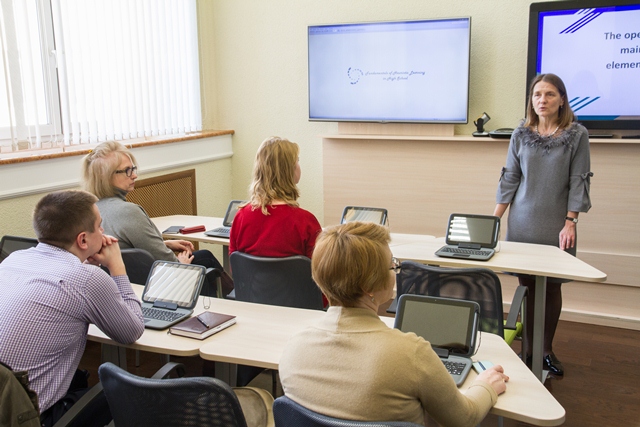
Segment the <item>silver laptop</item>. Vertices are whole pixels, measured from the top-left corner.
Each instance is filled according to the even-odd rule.
[[[446,237],[446,245],[435,252],[435,255],[442,257],[471,259],[472,260],[485,261],[490,259],[495,253],[495,248],[498,242],[500,226],[500,218],[496,216],[465,214],[454,213],[450,215]]]
[[[142,296],[142,310],[146,329],[165,329],[178,322],[190,316],[197,302],[206,272],[206,267],[197,265],[166,261],[155,261],[149,274]]]
[[[476,302],[420,295],[405,294],[400,297],[394,327],[404,332],[412,332],[428,341],[440,358],[458,386],[464,382],[472,366],[471,356],[475,353],[480,311],[480,307]]]
[[[363,207],[353,206],[346,206],[343,211],[342,217],[340,223],[342,224],[353,221],[371,222],[383,225],[387,222],[387,210],[382,208]]]
[[[223,220],[223,226],[210,230],[205,232],[205,235],[213,237],[229,238],[230,234],[231,227],[236,214],[239,208],[246,201],[236,200],[232,200],[229,205]]]

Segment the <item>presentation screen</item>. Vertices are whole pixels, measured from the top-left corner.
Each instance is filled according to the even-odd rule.
[[[640,3],[633,4],[619,0],[582,0],[539,3],[532,3],[530,9],[529,56],[527,77],[529,83],[535,75],[542,73],[554,73],[564,80],[572,109],[586,127],[596,129],[640,129],[640,40]]]
[[[324,121],[449,123],[468,123],[469,64],[470,50],[470,18],[462,18],[414,21],[362,23],[308,26],[308,63],[309,119]]]

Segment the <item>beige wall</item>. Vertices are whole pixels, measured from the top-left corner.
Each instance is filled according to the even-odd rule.
[[[201,0],[199,4],[203,66],[214,66],[215,70],[205,69],[203,88],[211,99],[206,101],[208,112],[217,109],[212,122],[211,114],[205,114],[207,126],[222,129],[234,129],[233,197],[244,198],[250,178],[254,154],[261,141],[270,134],[286,137],[301,144],[301,164],[303,173],[300,185],[302,206],[312,211],[323,224],[322,143],[320,135],[337,133],[337,123],[309,122],[307,118],[307,26],[312,24],[466,16],[472,16],[470,116],[471,121],[486,111],[492,119],[487,128],[515,127],[524,113],[526,55],[529,1],[486,0],[482,1],[456,0],[444,1],[414,0],[271,0]],[[456,134],[470,134],[475,128],[471,125],[456,127]]]

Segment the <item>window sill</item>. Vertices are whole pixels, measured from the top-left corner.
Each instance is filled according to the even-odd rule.
[[[84,156],[93,148],[99,144],[84,144],[68,146],[28,150],[24,150],[0,153],[0,165],[20,163],[74,156]],[[121,143],[129,148],[136,148],[153,146],[188,141],[225,135],[234,135],[234,130],[220,130],[218,131],[205,131],[180,135],[148,137],[129,140]]]
[[[81,179],[81,157],[87,154],[94,145],[80,145],[82,146],[65,147],[65,153],[56,148],[56,153],[49,149],[30,151],[30,156],[26,156],[7,158],[4,153],[0,155],[0,200],[70,188],[79,187]],[[131,148],[141,166],[141,175],[233,157],[232,140],[233,130],[222,131],[210,131],[168,138],[156,138],[137,141],[127,141],[126,146]]]

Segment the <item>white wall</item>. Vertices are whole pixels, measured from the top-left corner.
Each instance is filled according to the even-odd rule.
[[[472,121],[486,111],[492,119],[487,128],[515,127],[524,113],[526,78],[526,55],[529,1],[486,0],[482,1],[457,0],[443,1],[419,0],[269,0],[203,0],[199,3],[200,23],[206,26],[208,33],[201,35],[204,66],[215,64],[215,69],[204,72],[204,85],[211,89],[216,102],[209,102],[209,111],[216,111],[207,124],[215,129],[234,129],[233,196],[243,198],[249,183],[255,151],[264,138],[273,135],[286,137],[301,144],[302,179],[300,183],[302,206],[310,210],[323,222],[322,154],[320,135],[337,133],[337,124],[307,121],[307,26],[312,24],[466,16],[472,16],[470,116]],[[471,124],[456,127],[457,134],[469,134],[476,128]]]

